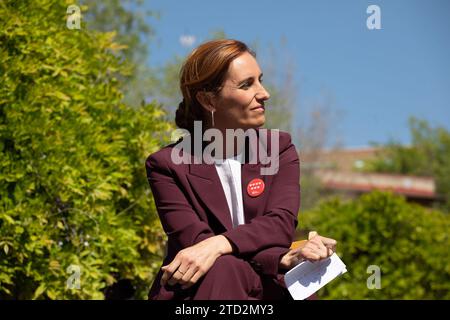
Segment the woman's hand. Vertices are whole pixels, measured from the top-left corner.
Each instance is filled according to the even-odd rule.
[[[307,260],[312,262],[321,260],[329,257],[335,252],[337,241],[333,239],[324,237],[319,235],[314,231],[310,233],[308,239],[304,245],[294,249],[292,249],[283,256],[280,261],[279,267],[285,269],[290,269],[296,265],[303,260]]]
[[[188,288],[196,283],[212,266],[217,258],[224,254],[232,253],[232,247],[226,236],[218,235],[206,239],[190,247],[180,250],[171,263],[162,267],[163,273],[161,280],[161,285],[163,286],[167,284],[174,285],[177,283],[181,284],[183,289]]]

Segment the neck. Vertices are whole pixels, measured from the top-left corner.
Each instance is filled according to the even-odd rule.
[[[234,157],[242,153],[245,145],[245,141],[241,142],[239,138],[235,136],[233,136],[227,137],[226,130],[226,128],[215,128],[221,131],[223,142],[222,148],[223,152],[223,158],[227,158]]]

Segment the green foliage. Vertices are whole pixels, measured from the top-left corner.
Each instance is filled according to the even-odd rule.
[[[120,78],[129,68],[115,53],[121,46],[113,41],[114,33],[87,31],[82,23],[81,31],[66,29],[66,9],[71,2],[55,0],[0,2],[0,149],[0,299],[102,299],[102,290],[119,278],[130,278],[138,288],[137,298],[145,297],[155,271],[161,262],[162,244],[164,238],[145,176],[144,160],[146,156],[160,148],[170,127],[162,118],[165,114],[156,103],[133,108],[123,104]],[[67,269],[72,264],[81,268],[81,289],[68,289],[66,283],[71,274]]]
[[[321,234],[338,240],[337,253],[347,265],[348,272],[331,282],[318,293],[320,297],[326,299],[450,299],[450,259],[448,254],[450,222],[450,215],[437,211],[430,210],[414,204],[408,204],[404,198],[390,193],[378,191],[361,196],[359,199],[348,202],[343,202],[337,198],[322,202],[318,207],[300,216],[300,224],[304,230],[316,230]],[[367,273],[367,268],[371,265],[378,265],[381,270],[381,289],[367,289],[367,279],[373,273]]]
[[[409,121],[412,138],[412,142],[411,146],[404,146],[398,143],[394,142],[389,143],[374,161],[368,163],[368,171],[382,172],[386,172],[434,177],[437,191],[443,198],[445,204],[444,209],[450,210],[450,133],[446,129],[441,127],[433,128],[424,120],[419,120],[411,116]]]
[[[144,9],[144,0],[109,0],[105,1],[81,0],[79,3],[87,6],[84,17],[86,21],[86,27],[90,30],[105,32],[109,32],[113,31],[117,32],[116,40],[127,47],[119,53],[120,55],[135,63],[144,63],[148,53],[148,42],[153,40],[155,33],[154,29],[145,21],[150,18],[159,18],[159,13]]]
[[[149,88],[147,92],[152,99],[155,99],[162,104],[166,111],[167,109],[168,121],[174,122],[174,116],[182,97],[179,84],[180,80],[179,72],[185,57],[175,55],[167,62],[162,66],[152,68],[153,79],[149,81]]]
[[[154,70],[147,65],[149,50],[149,43],[154,41],[155,32],[153,28],[148,22],[153,18],[159,19],[159,13],[145,9],[143,0],[108,0],[104,1],[92,0],[81,0],[79,4],[85,4],[88,8],[83,16],[87,29],[105,32],[115,31],[117,34],[115,40],[126,47],[116,54],[133,63],[128,73],[123,77],[124,81],[122,88],[124,95],[124,100],[128,105],[135,106],[139,105],[143,101],[148,101],[149,94],[149,90],[159,83]]]
[[[300,183],[302,190],[307,190],[301,193],[301,204],[300,211],[308,210],[315,207],[318,202],[326,198],[326,191],[323,187],[320,180],[313,174],[312,170],[302,167],[301,166],[301,179]],[[302,166],[302,161],[300,165]]]

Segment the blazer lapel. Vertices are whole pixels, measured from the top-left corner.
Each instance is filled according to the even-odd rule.
[[[232,223],[231,216],[225,194],[219,177],[214,164],[190,164],[190,175],[187,176],[194,190],[204,204],[220,222],[224,226],[226,230],[232,230]]]
[[[248,157],[241,167],[241,184],[245,222],[248,223],[255,217],[261,214],[265,208],[264,209],[265,198],[267,193],[268,181],[268,175],[261,175],[261,169],[263,166],[261,163],[258,152],[258,148],[261,147],[259,137],[260,131],[257,129],[257,134],[258,138],[257,141],[246,141],[246,150],[248,150]],[[258,178],[261,179],[265,182],[265,191],[260,195],[256,197],[252,197],[248,194],[247,189],[248,184],[254,179]]]
[[[227,231],[233,229],[231,215],[223,188],[218,174],[214,164],[207,164],[202,162],[201,164],[195,164],[193,158],[191,158],[192,162],[189,166],[189,174],[187,177],[192,187],[204,204],[219,221]],[[262,166],[259,160],[257,149],[258,141],[251,141],[246,137],[245,146],[245,156],[244,163],[241,164],[241,181],[243,204],[244,214],[246,223],[263,211],[262,205],[265,193],[257,197],[250,197],[247,192],[247,186],[252,179],[258,178],[262,179],[267,187],[267,176],[261,175],[260,170]],[[201,155],[193,155],[192,157],[201,157]],[[259,130],[257,130],[257,135],[259,139]],[[207,145],[204,144],[202,149]]]

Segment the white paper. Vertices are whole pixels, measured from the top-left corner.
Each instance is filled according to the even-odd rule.
[[[285,274],[284,280],[289,291],[294,300],[302,300],[307,298],[331,281],[338,276],[347,272],[346,266],[338,256],[334,253],[329,258],[315,262],[304,261],[294,267]]]

